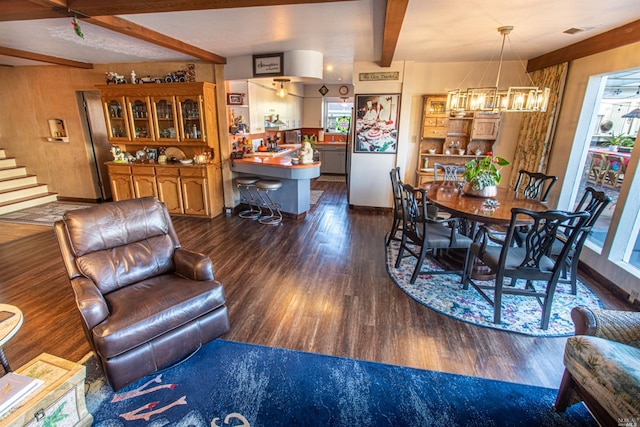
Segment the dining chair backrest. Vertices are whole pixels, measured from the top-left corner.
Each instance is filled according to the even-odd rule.
[[[465,166],[460,164],[445,164],[436,162],[433,164],[434,168],[434,180],[439,181],[441,176],[443,181],[459,181],[462,177],[465,170]]]
[[[401,228],[401,224],[403,220],[402,192],[402,185],[400,167],[397,167],[390,170],[390,175],[393,197],[393,219],[391,231],[390,231],[386,241],[386,247],[390,244],[392,240],[398,240],[396,234]]]
[[[551,189],[557,180],[556,176],[545,175],[544,173],[532,172],[520,169],[518,179],[514,188],[517,196],[521,195],[529,199],[535,199],[543,203],[547,201]]]
[[[550,210],[537,212],[519,208],[513,208],[511,219],[505,242],[502,248],[498,264],[504,268],[514,270],[508,275],[513,277],[513,271],[519,271],[518,277],[526,279],[534,279],[551,275],[553,280],[557,281],[560,269],[586,221],[591,215],[587,212],[570,212],[558,210]],[[552,265],[550,264],[553,246],[557,238],[562,233],[567,237],[560,252],[554,259]],[[508,261],[509,251],[524,249],[519,265],[510,265]],[[516,244],[516,236],[521,227],[523,221],[529,222],[529,226],[519,248]]]

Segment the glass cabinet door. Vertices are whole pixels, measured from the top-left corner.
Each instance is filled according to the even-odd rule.
[[[129,128],[127,120],[127,116],[124,97],[104,97],[103,100],[104,111],[107,124],[108,137],[110,141],[130,141]]]
[[[152,115],[148,97],[143,97],[135,98],[127,97],[129,118],[130,118],[131,130],[132,131],[131,140],[135,142],[144,142],[153,141],[154,137],[152,125]]]
[[[179,132],[178,127],[176,106],[174,97],[170,96],[166,97],[152,97],[153,117],[155,128],[155,138],[157,142],[175,142],[179,141]]]
[[[180,133],[183,142],[202,142],[206,141],[206,134],[204,124],[202,102],[202,98],[199,94],[194,96],[184,96],[178,97],[180,118]]]

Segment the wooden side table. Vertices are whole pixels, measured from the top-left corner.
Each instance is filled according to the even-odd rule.
[[[11,372],[11,369],[3,349],[4,345],[15,335],[20,328],[23,322],[23,315],[20,309],[12,305],[6,304],[0,304],[0,360],[5,372]]]

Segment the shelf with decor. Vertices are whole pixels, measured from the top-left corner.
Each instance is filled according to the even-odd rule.
[[[186,82],[184,83],[170,83],[123,85],[103,85],[98,87],[101,93],[109,141],[119,145],[125,144],[154,146],[173,145],[198,145],[216,148],[219,146],[215,97],[215,85],[207,82]]]
[[[429,94],[423,96],[422,132],[417,159],[416,174],[416,185],[421,186],[433,180],[433,163],[464,164],[474,158],[480,157],[493,150],[493,144],[497,138],[500,124],[500,115],[484,113],[459,113],[452,115],[445,111],[446,94]]]

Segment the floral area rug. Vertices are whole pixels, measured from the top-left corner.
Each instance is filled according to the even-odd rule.
[[[571,309],[580,306],[602,308],[602,303],[592,290],[579,280],[577,284],[577,296],[570,293],[570,285],[559,283],[553,301],[548,330],[541,330],[540,325],[542,310],[536,298],[517,295],[503,295],[501,324],[493,324],[493,307],[471,286],[466,290],[462,290],[461,277],[455,274],[429,275],[420,275],[414,284],[409,283],[417,259],[411,256],[405,257],[398,268],[394,268],[399,246],[399,241],[393,241],[386,249],[386,258],[387,270],[394,282],[413,299],[431,309],[456,319],[480,326],[528,335],[549,337],[570,336],[574,334],[574,325],[570,316]],[[440,269],[428,256],[423,265],[423,269]],[[535,288],[543,289],[545,284],[537,283]],[[493,281],[477,282],[491,285]]]

